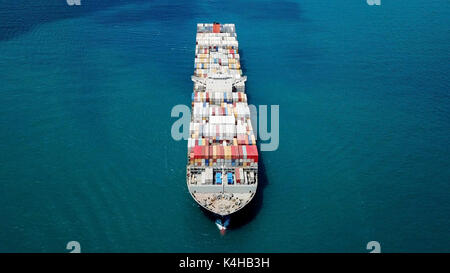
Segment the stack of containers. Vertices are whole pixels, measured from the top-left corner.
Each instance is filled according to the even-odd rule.
[[[240,65],[238,61],[237,63],[229,63],[228,67],[231,69],[237,70],[240,69]]]
[[[205,173],[202,173],[200,174],[201,178],[201,184],[204,184],[202,185],[206,184],[206,178],[205,180],[206,176]]]
[[[233,174],[230,172],[228,172],[227,175],[227,180],[228,184],[233,184]]]
[[[213,28],[213,24],[197,24],[197,31],[198,33],[205,32],[205,33],[212,32]]]
[[[250,118],[250,110],[247,104],[247,103],[240,102],[236,102],[235,105],[235,115],[237,119],[241,119],[245,120]]]
[[[215,166],[230,165],[236,167],[234,171],[236,183],[244,183],[244,167],[257,165],[258,159],[258,154],[256,146],[256,141],[250,119],[250,110],[247,104],[247,96],[244,92],[245,88],[244,81],[234,84],[234,92],[209,92],[204,85],[195,83],[194,87],[195,91],[192,95],[192,122],[190,128],[191,137],[188,141],[188,151],[193,164],[200,166]],[[212,33],[214,28],[213,24],[198,24],[197,42],[195,64],[195,76],[208,78],[208,74],[222,73],[227,74],[236,79],[240,78],[242,74],[234,24],[227,24],[219,26],[221,33]],[[201,178],[201,183],[213,183],[213,168],[207,168]],[[224,178],[230,184],[230,174],[232,183],[232,173],[216,173],[216,183],[221,184]]]
[[[202,63],[209,63],[210,61],[210,54],[206,53],[206,54],[199,53],[201,54],[197,54],[197,59],[196,57],[195,62]]]
[[[196,52],[197,56],[199,54],[209,54],[209,47],[201,46],[196,45]]]
[[[244,175],[243,168],[236,167],[235,170],[236,183],[239,183],[240,184],[244,182]]]
[[[216,174],[216,178],[215,181],[216,179],[216,184],[222,184],[222,174],[221,172],[217,172]]]
[[[208,127],[208,130],[204,130],[203,133],[204,136],[210,138],[214,141],[230,140],[231,141],[235,136],[235,130],[234,125],[228,124],[213,124],[209,123],[205,126]]]
[[[188,153],[191,153],[193,148],[193,147],[198,146],[207,146],[209,144],[209,140],[205,138],[189,138],[188,141]]]
[[[226,165],[231,165],[231,156],[232,158],[231,151],[231,146],[224,146],[224,160],[226,161],[224,161]]]
[[[213,182],[213,169],[211,168],[206,168],[204,173],[205,177],[205,183],[208,184],[212,184]]]
[[[189,131],[191,138],[196,139],[197,139],[202,136],[203,131],[202,126],[202,124],[198,122],[191,122],[190,125]]]
[[[209,119],[210,123],[213,124],[228,124],[233,125],[235,124],[235,120],[234,116],[230,115],[226,116],[210,116]]]
[[[238,163],[239,157],[239,147],[237,145],[233,145],[229,147],[231,147],[231,166],[235,166],[238,165],[239,161]]]
[[[232,103],[233,101],[233,97],[232,92],[207,92],[211,94],[209,94],[211,104],[221,105],[222,107],[226,106],[221,104],[225,103]]]
[[[209,103],[205,102],[204,103],[200,102],[194,102],[193,111],[193,121],[196,122],[201,122],[202,120],[206,120],[209,115]]]
[[[234,103],[241,102],[245,102],[246,104],[247,100],[247,95],[245,93],[241,92],[233,92],[232,95],[233,99],[232,97]]]
[[[223,24],[222,26],[222,30],[225,32],[230,33],[235,33],[235,25],[233,24]]]
[[[242,166],[246,167],[249,166],[257,166],[258,160],[258,154],[256,145],[241,145],[239,146],[240,152],[240,162],[242,162]]]
[[[194,73],[194,75],[198,77],[207,78],[208,74],[209,71],[206,69],[196,69]]]
[[[220,145],[214,145],[209,147],[212,160],[212,166],[222,165],[224,164],[225,156],[225,151],[224,146]]]
[[[209,161],[210,157],[209,152],[210,152],[209,145],[201,146],[197,146],[199,145],[195,146],[194,146],[190,154],[190,160],[197,166],[209,166]]]
[[[209,108],[209,115],[212,116],[233,116],[234,118],[234,108],[232,104],[224,103],[223,102],[220,106],[216,105],[211,105]]]
[[[192,101],[195,102],[201,102],[199,103],[209,102],[209,93],[207,92],[193,92],[192,95]]]
[[[219,72],[233,74],[234,77],[238,79],[242,73],[240,69],[238,49],[238,43],[236,39],[236,34],[234,31],[235,26],[231,24],[229,25],[198,24],[197,27],[198,32],[196,37],[197,43],[196,48],[196,52],[199,56],[201,64],[197,64],[194,66],[198,69],[203,69],[207,71],[196,71],[196,76],[201,77],[206,77],[210,73],[215,73]],[[219,64],[227,69],[220,69],[216,67],[211,67],[212,64]],[[216,52],[220,54],[219,56],[204,56]],[[205,59],[211,57],[212,60],[209,60],[210,65],[204,64],[209,62]],[[237,73],[230,73],[230,69],[234,69]],[[220,27],[221,32],[217,32]]]
[[[195,63],[194,68],[204,70],[208,69],[208,65],[210,65],[206,63],[202,63],[198,62],[199,63]]]
[[[237,141],[239,145],[247,144],[245,142],[246,129],[244,125],[238,120],[238,124],[236,126]]]
[[[239,120],[237,121],[236,132],[237,137],[237,141],[239,145],[256,145],[256,139],[253,133],[253,129],[251,123],[251,119],[246,119],[245,121]]]

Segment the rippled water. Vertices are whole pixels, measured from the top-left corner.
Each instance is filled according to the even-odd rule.
[[[450,5],[448,1],[383,1],[380,7],[368,6],[365,1],[174,1],[82,1],[81,7],[70,7],[62,0],[50,0],[43,3],[22,0],[0,2],[0,252],[65,252],[67,241],[78,240],[84,252],[236,252],[240,251],[277,252],[366,252],[367,241],[380,241],[382,251],[449,251],[450,179],[449,139],[450,135],[450,66]],[[256,105],[280,104],[280,145],[278,151],[262,153],[260,193],[245,214],[231,221],[234,227],[223,237],[190,197],[185,186],[186,141],[172,141],[170,109],[177,104],[190,104],[196,23],[213,21],[236,23],[250,102]]]

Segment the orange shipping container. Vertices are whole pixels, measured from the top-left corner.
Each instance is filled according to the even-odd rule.
[[[213,25],[213,33],[220,33],[220,24],[216,23],[214,24]]]

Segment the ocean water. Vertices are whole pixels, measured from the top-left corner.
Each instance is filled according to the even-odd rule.
[[[450,2],[446,0],[382,1],[381,6],[369,6],[365,0],[351,1],[159,1],[81,0],[81,6],[68,6],[65,0],[31,1],[0,1],[0,252],[66,252],[67,241],[79,241],[83,252],[366,252],[367,241],[379,241],[382,252],[450,252],[450,34]],[[187,192],[185,181],[186,141],[174,141],[170,135],[172,106],[190,103],[196,22],[236,23],[244,72],[248,77],[247,92],[252,105],[280,105],[280,145],[276,151],[262,153],[259,193],[245,213],[232,221],[232,229],[222,237],[212,221],[198,207]]]

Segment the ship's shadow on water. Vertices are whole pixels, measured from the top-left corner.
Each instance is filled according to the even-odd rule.
[[[264,188],[268,185],[268,181],[265,168],[264,162],[261,153],[259,153],[258,172],[258,183],[257,192],[252,201],[243,208],[230,216],[230,223],[228,227],[229,230],[237,229],[243,227],[254,219],[263,207],[263,196]],[[214,214],[200,206],[203,213],[213,222],[220,217]]]

